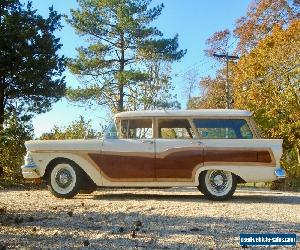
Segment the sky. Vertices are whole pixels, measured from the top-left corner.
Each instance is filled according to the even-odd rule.
[[[224,1],[218,0],[153,0],[152,5],[163,3],[165,7],[158,19],[153,22],[152,26],[156,26],[159,30],[163,32],[165,37],[172,37],[176,34],[179,34],[179,45],[181,49],[187,49],[187,54],[180,61],[173,64],[172,80],[178,100],[184,109],[188,97],[185,95],[184,75],[188,70],[194,70],[198,73],[199,77],[212,74],[218,66],[213,60],[206,57],[203,53],[206,39],[216,31],[223,30],[227,28],[232,30],[236,19],[244,15],[251,0],[228,0]],[[51,111],[43,114],[36,115],[33,120],[33,124],[36,138],[43,133],[50,132],[54,125],[61,127],[69,125],[72,121],[78,120],[81,115],[87,120],[91,121],[94,128],[100,130],[100,124],[107,123],[110,118],[108,114],[104,108],[98,106],[90,109],[69,103],[64,98],[62,100],[54,104]],[[72,27],[63,20],[63,28],[56,32],[56,36],[60,38],[63,45],[60,53],[70,58],[76,57],[76,48],[85,44],[84,38],[77,35]],[[70,9],[78,7],[76,0],[32,0],[33,6],[40,14],[46,17],[48,14],[48,7],[53,6],[56,11],[62,14],[70,15]],[[67,86],[76,86],[80,83],[67,69],[65,73]],[[22,0],[23,4],[28,1]]]

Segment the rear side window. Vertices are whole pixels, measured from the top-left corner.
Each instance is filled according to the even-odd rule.
[[[208,139],[252,139],[253,135],[245,119],[195,119],[194,122],[197,129],[201,138]]]
[[[131,120],[121,120],[120,125],[120,138],[139,139],[149,139],[153,137],[152,124],[152,119],[133,119]]]
[[[159,138],[168,139],[190,139],[194,138],[194,133],[192,129],[188,120],[186,119],[159,119],[158,122],[158,136]]]

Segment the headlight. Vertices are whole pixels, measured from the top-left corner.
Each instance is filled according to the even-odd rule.
[[[26,165],[35,165],[34,161],[32,157],[28,152],[24,158],[25,164]]]

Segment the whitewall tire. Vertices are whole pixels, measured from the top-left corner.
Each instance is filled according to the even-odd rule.
[[[235,191],[237,184],[237,178],[235,175],[228,171],[218,170],[208,170],[201,173],[199,177],[199,185],[198,189],[204,194],[205,198],[207,198],[211,200],[226,200],[230,199]]]
[[[48,187],[51,193],[55,196],[61,198],[71,198],[78,194],[80,190],[82,182],[82,174],[79,167],[74,164],[71,163],[66,161],[67,162],[62,162],[58,163],[50,169],[47,182]]]

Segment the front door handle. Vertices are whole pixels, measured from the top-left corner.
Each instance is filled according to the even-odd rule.
[[[151,140],[142,140],[142,144],[143,143],[153,144],[155,142]]]

